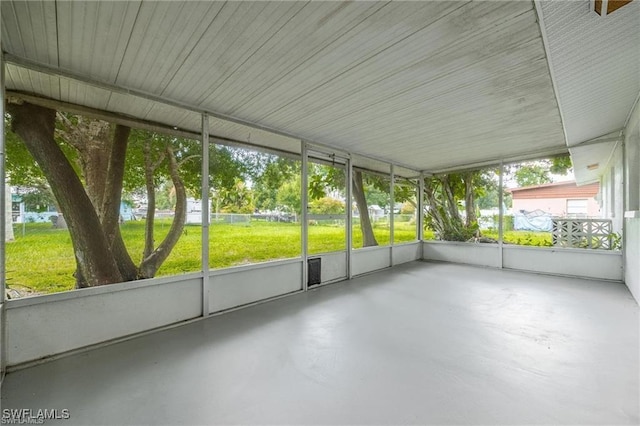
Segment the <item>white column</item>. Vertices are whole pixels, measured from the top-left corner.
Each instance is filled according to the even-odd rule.
[[[625,252],[625,241],[627,241],[626,222],[625,217],[625,212],[628,208],[628,194],[627,188],[629,184],[628,166],[627,159],[627,150],[625,141],[626,135],[623,136],[621,149],[622,163],[622,206],[621,231],[623,244],[620,248],[623,260],[622,265],[622,278],[626,277],[625,264],[626,253]],[[611,238],[609,242],[611,245]]]
[[[301,216],[302,226],[301,233],[302,259],[303,263],[302,268],[302,289],[307,292],[308,286],[308,168],[307,145],[305,142],[301,141],[302,162],[301,173]]]
[[[353,175],[352,160],[350,156],[347,161],[346,170],[346,222],[347,241],[346,258],[347,272],[346,270],[347,280],[352,278],[351,260],[352,256],[353,236],[353,216],[352,207]]]
[[[503,266],[503,222],[504,218],[503,197],[503,182],[504,168],[502,160],[500,163],[499,176],[499,189],[499,222],[498,226],[499,236],[498,242],[499,246],[499,263],[501,269]]]
[[[5,141],[4,137],[5,133],[4,129],[5,97],[5,68],[3,55],[0,51],[0,115],[2,118],[0,126],[0,182],[2,182],[0,193],[0,221],[3,225],[0,231],[0,282],[2,286],[2,290],[0,296],[0,384],[2,383],[5,374],[6,346],[6,319],[4,301],[5,301],[6,281],[6,277],[5,248],[6,244],[5,237],[5,226],[4,228],[6,210],[4,205],[5,201],[5,180],[6,176],[5,165]]]
[[[418,218],[417,222],[418,229],[417,235],[419,241],[423,241],[424,237],[424,174],[421,173],[420,177],[418,179],[418,192],[417,196],[418,212]]]
[[[389,192],[390,196],[390,212],[389,216],[390,236],[390,266],[393,266],[393,256],[394,234],[394,219],[395,197],[394,193],[395,187],[395,176],[394,165],[390,163],[390,188]]]
[[[5,255],[6,237],[6,202],[5,195],[6,189],[5,150],[5,133],[4,124],[5,104],[6,100],[5,95],[5,68],[3,54],[0,51],[0,115],[2,118],[0,126],[0,216],[0,222],[3,226],[0,226],[0,282],[2,285],[2,291],[0,297],[0,303],[3,303],[5,299],[6,283],[6,259]],[[4,350],[4,341],[2,341],[2,350]],[[4,329],[4,321],[2,321],[2,326]]]
[[[207,114],[203,112],[202,117],[201,135],[202,139],[202,157],[201,206],[201,225],[202,229],[201,246],[202,293],[202,317],[208,316],[210,312],[209,303],[210,284],[209,249],[209,226],[210,220],[209,203],[210,205],[209,194],[210,190],[209,185],[209,152],[210,148],[209,139],[209,118]]]
[[[633,211],[640,210],[640,141],[639,130],[635,129],[630,135],[625,135],[626,140],[623,146],[625,159],[623,163],[625,169],[624,176],[626,200],[625,211]]]
[[[420,259],[424,260],[424,209],[425,205],[424,200],[424,173],[421,173],[418,179],[418,192],[417,197],[418,211],[417,224],[418,228],[417,232],[418,240],[420,244]]]

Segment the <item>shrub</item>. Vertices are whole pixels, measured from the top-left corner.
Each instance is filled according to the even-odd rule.
[[[514,219],[513,215],[504,215],[503,218],[503,230],[504,232],[513,231],[514,229]],[[493,215],[493,219],[495,224],[499,224],[499,215]]]

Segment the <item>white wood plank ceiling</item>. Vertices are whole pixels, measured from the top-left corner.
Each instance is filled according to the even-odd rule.
[[[116,112],[196,131],[199,125],[196,111],[205,111],[232,118],[237,122],[217,119],[211,125],[212,134],[284,149],[294,149],[296,138],[334,146],[347,151],[383,159],[411,169],[430,172],[486,162],[566,151],[565,137],[533,1],[479,2],[454,1],[432,2],[177,2],[131,1],[121,2],[1,1],[2,26],[2,48],[8,61],[6,90],[21,91],[102,110]],[[153,100],[128,95],[126,91],[148,94]],[[264,128],[276,130],[292,137],[268,133]],[[252,129],[238,122],[258,125],[262,130]],[[188,106],[192,111],[177,109],[176,104]],[[160,98],[175,106],[161,105]]]
[[[607,170],[607,163],[616,144],[622,140],[621,132],[640,93],[640,1],[636,0],[603,17],[592,11],[588,0],[578,1],[545,1],[540,3],[549,50],[550,61],[561,107],[567,139],[573,162],[576,179],[579,184],[597,181],[602,173]]]
[[[568,146],[573,146],[623,128],[626,120],[640,91],[640,1],[633,1],[603,18],[591,10],[587,1],[546,1],[541,3],[546,32],[549,42],[550,57],[566,129]]]

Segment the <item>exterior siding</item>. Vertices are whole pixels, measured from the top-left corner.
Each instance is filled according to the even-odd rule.
[[[640,104],[636,103],[635,107],[631,114],[625,132],[626,164],[627,178],[626,217],[624,221],[625,230],[624,241],[624,264],[625,282],[636,301],[640,303]]]
[[[543,199],[514,199],[512,210],[515,214],[521,210],[529,211],[540,210],[551,214],[556,217],[563,217],[567,216],[567,198],[547,198]],[[601,218],[601,210],[598,201],[593,197],[587,199],[587,211],[586,215],[591,218]],[[583,198],[570,198],[573,199],[585,199]]]
[[[595,183],[581,186],[577,186],[575,181],[569,182],[561,182],[534,186],[522,188],[514,188],[510,190],[514,199],[529,199],[552,198],[577,199],[595,197],[599,190],[599,184]]]
[[[613,232],[621,233],[622,229],[624,212],[623,199],[623,193],[624,189],[623,184],[622,146],[619,144],[616,148],[608,165],[601,177],[601,209],[604,217],[612,220]]]
[[[600,187],[599,183],[590,184],[582,186],[578,186],[573,182],[563,182],[539,185],[523,188],[515,188],[510,190],[513,196],[513,212],[541,210],[557,217],[564,217],[568,216],[567,205],[569,200],[587,200],[587,204],[586,217],[597,218],[602,217],[600,205],[596,199]]]

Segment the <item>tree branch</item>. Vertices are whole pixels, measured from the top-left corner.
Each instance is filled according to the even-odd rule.
[[[176,193],[176,206],[173,220],[169,231],[167,235],[160,245],[148,256],[141,263],[140,270],[142,277],[147,278],[153,277],[162,263],[165,261],[178,241],[183,230],[186,217],[186,191],[185,186],[179,173],[178,163],[171,147],[167,146],[166,151],[169,162],[169,168],[170,174]]]
[[[191,160],[196,158],[200,158],[202,156],[198,155],[192,155],[182,159],[178,164],[179,169],[181,167],[187,162]]]
[[[154,172],[159,165],[154,164],[151,157],[151,140],[149,139],[144,141],[143,146],[145,184],[147,196],[147,214],[145,220],[145,243],[143,251],[143,260],[150,256],[154,249],[154,225],[156,204],[155,197]]]

